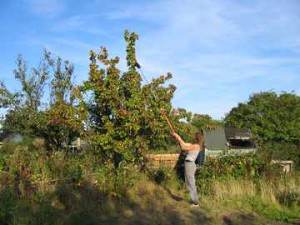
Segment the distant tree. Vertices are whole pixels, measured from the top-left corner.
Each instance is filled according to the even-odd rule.
[[[50,89],[50,99],[49,106],[45,110],[38,113],[38,119],[39,123],[37,124],[35,132],[43,137],[46,141],[48,148],[55,149],[60,149],[64,146],[68,145],[83,132],[84,121],[87,119],[87,115],[81,93],[78,87],[72,83],[74,69],[73,65],[68,62],[70,61],[63,61],[59,56],[55,59],[51,58],[49,61],[52,71],[53,76],[51,76]]]
[[[64,61],[59,57],[55,60],[48,51],[45,51],[42,59],[38,67],[32,68],[29,74],[26,63],[20,55],[17,60],[17,69],[14,70],[15,78],[21,83],[21,91],[12,92],[8,89],[3,82],[0,82],[0,107],[9,109],[3,124],[3,129],[8,133],[18,133],[23,135],[44,138],[49,149],[52,148],[59,148],[73,140],[75,136],[78,136],[82,128],[82,122],[85,114],[84,109],[80,104],[81,94],[78,88],[71,83],[74,68],[68,61]],[[48,95],[48,98],[44,95],[46,91]],[[47,92],[44,88],[48,88]]]
[[[265,152],[265,154],[272,158],[285,159],[293,159],[300,164],[300,97],[293,93],[282,93],[278,95],[274,92],[260,92],[262,93],[253,94],[246,103],[241,103],[236,107],[233,108],[225,118],[225,122],[226,126],[240,127],[249,128],[252,132],[255,138]]]
[[[191,124],[198,128],[200,130],[214,130],[223,127],[222,121],[212,119],[212,117],[208,115],[202,114],[193,114],[191,121]]]
[[[32,128],[36,122],[38,109],[41,105],[41,100],[44,93],[44,87],[49,77],[49,60],[50,54],[45,51],[43,58],[40,63],[37,69],[33,67],[28,75],[27,65],[21,56],[18,56],[17,61],[17,67],[14,71],[15,78],[20,82],[21,86],[21,90],[13,92],[8,89],[3,82],[0,82],[0,91],[1,95],[0,100],[0,107],[4,108],[8,108],[9,110],[3,125],[5,131],[10,132],[14,132],[29,135],[33,134]]]
[[[284,141],[298,143],[300,138],[300,96],[298,96],[293,93],[283,93],[279,95],[273,92],[263,92],[252,95],[247,103],[241,103],[236,107],[233,108],[225,118],[225,124],[228,126],[243,127],[251,129],[257,140],[261,142],[274,141]]]

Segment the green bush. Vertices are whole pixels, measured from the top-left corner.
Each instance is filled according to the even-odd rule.
[[[15,199],[11,189],[8,187],[1,191],[0,196],[1,201],[0,202],[0,224],[8,224],[8,222],[12,220],[13,215],[12,213],[14,208],[16,204],[16,199]]]
[[[171,179],[171,172],[172,172],[171,170],[167,168],[166,168],[163,167],[159,168],[155,170],[153,170],[150,174],[150,179],[151,179],[157,183],[158,184],[160,184],[165,183]]]
[[[294,163],[295,169],[298,170],[300,169],[300,154],[299,156],[300,146],[298,142],[298,144],[286,142],[277,142],[273,141],[273,142],[270,141],[262,144],[261,145],[259,149],[259,153],[260,157],[265,159],[266,160],[271,161],[272,159],[277,160],[292,160]]]
[[[267,164],[256,156],[251,154],[252,155],[230,156],[226,156],[218,158],[212,158],[207,160],[204,166],[199,169],[196,174],[197,179],[220,179],[234,178],[239,179],[237,178],[254,177],[262,177],[265,172],[266,166]]]
[[[294,191],[285,191],[277,194],[277,198],[280,203],[281,204],[290,207],[300,207],[300,192]]]
[[[257,155],[250,154],[248,155],[230,156],[226,156],[218,158],[212,158],[206,161],[207,162],[196,171],[196,184],[200,193],[205,195],[209,195],[213,194],[212,185],[213,181],[239,180],[247,179],[253,181],[256,186],[257,191],[261,190],[260,189],[260,180],[265,179],[271,182],[276,182],[276,178],[280,177],[282,173],[281,169],[278,165],[274,164],[269,164],[259,158]]]

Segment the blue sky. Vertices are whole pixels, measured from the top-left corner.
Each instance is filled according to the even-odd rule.
[[[13,71],[16,67],[15,62],[18,54],[22,54],[30,67],[37,66],[44,48],[72,62],[75,67],[76,83],[88,78],[89,50],[99,51],[100,46],[106,46],[111,56],[121,56],[120,68],[125,69],[125,44],[123,36],[125,28],[138,33],[137,56],[147,80],[170,71],[173,75],[171,82],[178,87],[172,102],[174,107],[182,107],[194,113],[207,114],[216,119],[220,119],[240,102],[248,101],[250,95],[261,91],[294,92],[300,95],[300,0],[188,0],[184,1],[172,0],[154,0],[150,1],[138,0],[123,1],[81,0],[1,0],[0,5],[0,79],[11,89],[17,90],[18,86],[14,78]]]

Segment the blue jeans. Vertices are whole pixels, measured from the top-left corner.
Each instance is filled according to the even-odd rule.
[[[197,192],[196,183],[195,185],[195,180],[196,164],[193,162],[187,161],[186,160],[184,164],[185,168],[185,183],[188,190],[189,191],[192,202],[192,203],[197,204],[199,204],[199,198]]]

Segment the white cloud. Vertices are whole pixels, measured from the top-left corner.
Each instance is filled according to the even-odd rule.
[[[173,77],[172,81],[178,88],[175,95],[174,104],[195,110],[195,112],[202,113],[201,103],[198,107],[198,98],[205,103],[205,112],[209,112],[213,117],[220,118],[232,107],[240,101],[245,101],[252,92],[266,88],[278,90],[294,89],[300,91],[296,84],[300,82],[298,76],[300,57],[300,4],[298,0],[283,1],[279,0],[256,0],[252,1],[194,0],[181,1],[177,0],[155,1],[134,1],[126,2],[114,1],[104,7],[101,1],[96,0],[89,5],[89,12],[78,10],[78,13],[54,22],[51,29],[54,35],[48,37],[43,40],[37,38],[41,44],[46,43],[50,49],[82,67],[88,63],[88,50],[93,49],[97,51],[100,45],[105,45],[110,53],[121,56],[121,67],[125,68],[124,55],[125,44],[121,35],[121,31],[129,27],[140,34],[140,38],[137,44],[137,53],[139,62],[148,80],[166,72],[173,72]],[[58,15],[65,10],[63,1],[53,0],[42,1],[30,0],[29,4],[33,13],[41,14]]]
[[[60,0],[23,0],[23,1],[29,8],[29,9],[32,13],[40,15],[46,17],[52,17],[57,15],[64,11],[65,8],[64,1]]]
[[[137,48],[140,61],[147,76],[153,76],[170,71],[174,76],[173,81],[178,88],[175,95],[174,104],[195,110],[201,110],[201,106],[197,106],[197,96],[209,96],[209,100],[205,102],[205,112],[210,112],[212,116],[219,118],[227,112],[240,101],[246,101],[253,91],[278,90],[278,91],[295,89],[297,81],[300,82],[298,76],[300,57],[300,19],[299,15],[300,5],[296,0],[286,1],[254,1],[248,2],[199,0],[179,1],[162,1],[153,3],[129,5],[125,10],[113,11],[107,16],[111,20],[124,20],[141,21],[155,27],[155,31],[142,30]]]
[[[95,24],[94,20],[95,21],[101,20],[102,15],[96,14],[89,14],[85,15],[80,14],[62,19],[57,22],[53,24],[51,30],[55,32],[64,32],[64,33],[72,31],[80,32],[84,33],[88,33],[100,36],[104,36],[107,34],[107,30],[104,29],[99,26],[99,24]]]

